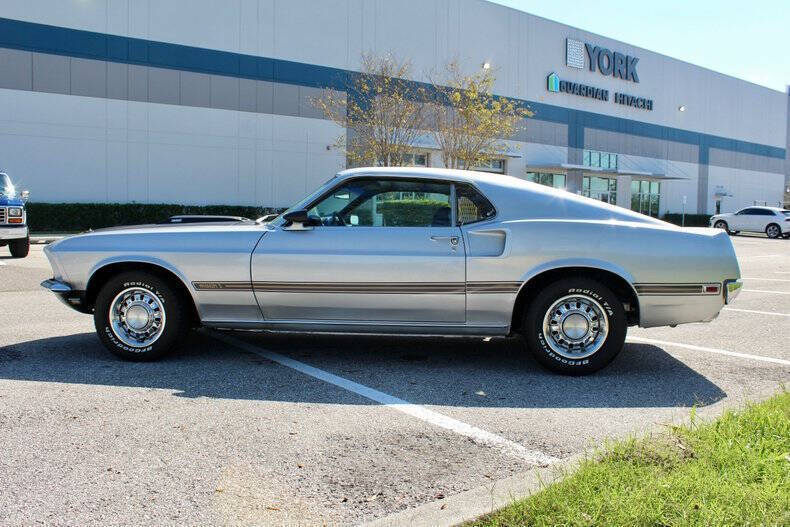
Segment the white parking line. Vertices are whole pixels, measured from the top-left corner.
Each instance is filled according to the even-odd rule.
[[[780,291],[762,290],[742,289],[743,292],[767,293],[772,294],[777,294],[790,295],[790,292],[786,291]]]
[[[783,282],[790,282],[790,279],[786,279],[766,278],[748,277],[744,277],[741,279],[746,280],[764,281]]]
[[[718,349],[665,341],[639,337],[628,336],[626,340],[631,342],[652,344],[675,347],[710,353],[718,354],[735,357],[760,361],[786,365],[790,365],[790,360],[741,353]]]
[[[497,448],[506,453],[532,464],[544,467],[560,460],[543,452],[528,449],[524,446],[489,432],[423,407],[344,378],[277,353],[263,349],[236,338],[213,332],[206,332],[213,338],[255,354],[302,373],[349,391],[393,409],[469,438],[478,443]]]
[[[6,266],[7,264],[5,262],[1,261],[0,262],[0,266]]]
[[[790,313],[778,313],[763,311],[736,308],[724,307],[723,310],[728,311],[751,313],[764,315],[779,316],[790,317]]]
[[[769,255],[759,255],[744,257],[739,257],[738,259],[739,261],[743,260],[747,260],[761,258],[769,258],[781,256],[783,255],[775,254],[771,254]]]

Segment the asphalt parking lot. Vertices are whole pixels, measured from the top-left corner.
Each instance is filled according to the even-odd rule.
[[[91,318],[69,310],[37,285],[51,274],[40,244],[32,247],[30,257],[18,261],[0,254],[0,525],[59,524],[358,524],[417,507],[438,509],[454,495],[568,459],[609,439],[646,431],[688,416],[693,405],[709,417],[790,383],[790,241],[738,235],[733,238],[745,283],[744,292],[711,323],[647,330],[631,328],[626,349],[611,366],[593,376],[578,378],[555,376],[541,369],[514,340],[450,339],[195,333],[179,352],[158,363],[125,363],[110,356],[95,337]]]

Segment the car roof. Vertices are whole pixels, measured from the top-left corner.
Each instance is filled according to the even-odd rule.
[[[413,177],[472,183],[481,182],[492,184],[502,184],[510,181],[517,182],[522,182],[523,180],[503,174],[454,169],[415,167],[362,167],[343,170],[336,175],[341,179],[354,176],[377,175],[383,175],[395,177]]]
[[[773,211],[785,211],[789,209],[787,209],[779,207],[765,206],[754,205],[750,206],[743,207],[738,211],[743,210],[755,208],[758,209],[765,209]]]

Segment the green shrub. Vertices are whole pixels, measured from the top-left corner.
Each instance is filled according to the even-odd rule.
[[[378,209],[383,215],[384,221],[384,225],[402,227],[431,225],[434,216],[437,210],[448,206],[447,202],[435,200],[425,200],[416,199],[412,200],[392,200],[384,201],[379,205]]]
[[[711,215],[703,214],[686,214],[684,226],[689,227],[709,227],[709,222]],[[679,213],[668,213],[664,215],[663,220],[676,225],[681,225],[682,219],[682,215]]]
[[[38,203],[32,202],[27,204],[28,224],[32,232],[71,232],[125,225],[151,224],[161,222],[174,215],[192,214],[240,216],[254,219],[281,210],[267,207],[212,205],[205,206],[169,204],[71,203]]]

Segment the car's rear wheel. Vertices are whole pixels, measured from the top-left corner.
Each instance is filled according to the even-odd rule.
[[[728,225],[725,221],[721,220],[715,221],[714,228],[719,229],[725,230],[728,234],[734,234],[734,232],[730,231]]]
[[[17,258],[22,258],[26,257],[29,253],[29,236],[24,238],[10,241],[9,244],[9,249],[12,257]]]
[[[781,228],[776,224],[771,224],[767,225],[765,232],[768,237],[772,239],[776,239],[782,236]]]
[[[159,358],[176,347],[183,339],[189,327],[188,311],[185,301],[167,281],[150,273],[140,272],[126,272],[110,278],[99,291],[94,308],[94,321],[98,336],[107,349],[121,358],[138,361],[153,360]]]
[[[593,373],[610,363],[623,348],[627,329],[627,322],[623,304],[609,288],[597,281],[583,278],[570,278],[551,283],[538,293],[528,308],[523,326],[525,339],[532,354],[543,366],[557,373],[576,375]]]

